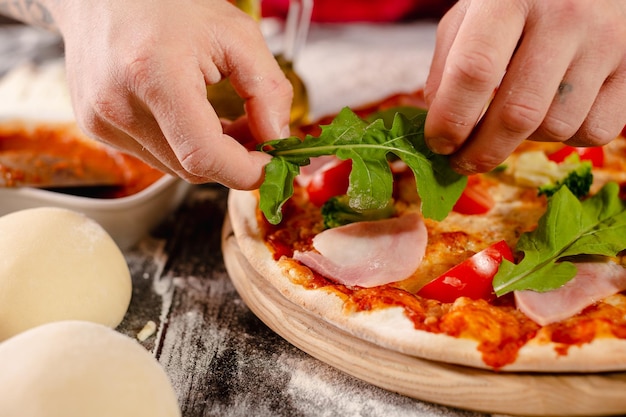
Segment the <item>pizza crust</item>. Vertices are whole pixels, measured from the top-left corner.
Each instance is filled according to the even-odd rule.
[[[388,308],[383,310],[355,312],[345,310],[340,297],[324,289],[308,289],[293,283],[272,256],[262,237],[257,221],[256,212],[258,201],[255,192],[232,190],[229,195],[228,208],[232,228],[240,249],[252,267],[287,299],[312,315],[357,337],[383,347],[408,355],[430,360],[484,369],[492,369],[483,361],[481,352],[477,350],[478,343],[470,339],[458,338],[443,334],[437,334],[415,329],[400,307]],[[626,340],[605,337],[597,339],[590,343],[579,346],[570,346],[565,355],[557,353],[560,346],[554,343],[532,340],[521,349],[515,362],[502,367],[498,371],[523,372],[601,372],[626,370]]]

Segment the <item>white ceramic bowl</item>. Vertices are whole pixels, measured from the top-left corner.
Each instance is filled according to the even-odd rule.
[[[97,222],[105,228],[123,251],[129,249],[161,222],[181,203],[189,188],[189,184],[177,178],[166,175],[138,193],[129,196],[111,199],[101,199],[71,195],[45,190],[25,187],[21,188],[0,188],[0,216],[23,209],[47,206],[61,207],[83,213]]]
[[[126,197],[110,199],[86,197],[33,188],[0,188],[0,216],[22,209],[46,206],[60,207],[81,212],[101,224],[110,234],[122,250],[129,249],[161,222],[180,204],[189,187],[188,183],[174,177],[166,175],[141,191]],[[56,59],[40,65],[26,64],[16,67],[0,80],[0,125],[17,121],[27,126],[36,126],[40,123],[73,123],[73,116],[69,93],[65,80],[65,72],[62,59]]]

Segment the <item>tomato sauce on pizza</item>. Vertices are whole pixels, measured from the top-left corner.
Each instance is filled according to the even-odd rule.
[[[519,350],[528,340],[536,337],[559,344],[559,354],[566,354],[569,346],[587,343],[597,337],[609,336],[626,339],[626,296],[619,294],[620,303],[601,301],[567,320],[541,327],[516,309],[512,295],[504,296],[491,303],[484,300],[473,300],[463,297],[452,303],[446,303],[422,297],[417,294],[420,285],[476,253],[485,241],[506,236],[512,240],[533,223],[528,217],[518,216],[516,212],[509,212],[503,224],[507,229],[490,231],[485,234],[476,232],[473,237],[463,231],[441,231],[442,228],[432,227],[429,237],[431,243],[429,260],[409,278],[395,283],[369,288],[350,287],[335,283],[292,259],[293,251],[310,249],[312,238],[323,229],[319,212],[306,203],[304,197],[290,199],[285,208],[285,218],[278,226],[269,225],[260,214],[258,219],[264,224],[265,238],[277,262],[284,268],[295,283],[309,289],[322,289],[340,295],[345,301],[345,308],[363,311],[400,306],[417,329],[435,333],[443,333],[456,337],[467,337],[477,341],[485,363],[495,370],[514,361]],[[545,203],[532,194],[521,211],[526,211],[529,205],[538,215]]]

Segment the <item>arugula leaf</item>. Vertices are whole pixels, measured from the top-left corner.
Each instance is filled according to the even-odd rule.
[[[608,183],[596,194],[581,203],[567,187],[562,187],[550,198],[546,212],[539,221],[537,228],[533,231],[522,235],[515,249],[525,254],[518,265],[504,260],[493,280],[494,289],[498,297],[512,291],[528,289],[543,292],[558,288],[576,276],[577,269],[573,263],[562,258],[580,255],[592,255],[613,256],[626,248],[626,203],[619,198],[619,186],[615,183]]]
[[[382,119],[378,119],[369,124],[360,118],[348,108],[344,108],[329,125],[323,126],[319,138],[309,135],[302,141],[296,137],[265,142],[258,149],[273,156],[266,168],[265,180],[260,188],[260,208],[270,223],[277,224],[282,220],[281,207],[293,194],[293,182],[301,167],[310,163],[310,158],[325,155],[334,155],[343,160],[349,159],[353,160],[348,189],[349,206],[357,210],[372,210],[384,208],[393,194],[393,177],[387,159],[388,154],[392,154],[404,161],[413,170],[418,191],[422,199],[422,212],[427,217],[440,221],[447,216],[465,187],[467,178],[455,172],[450,168],[447,157],[433,153],[425,144],[423,132],[425,117],[425,111],[410,119],[401,114],[396,114],[390,128],[386,128]]]
[[[422,108],[411,106],[403,106],[398,106],[379,110],[369,115],[365,120],[370,123],[375,121],[377,119],[382,119],[386,127],[389,128],[392,126],[395,117],[398,113],[402,114],[409,119],[413,119],[415,117],[426,113],[426,110]]]

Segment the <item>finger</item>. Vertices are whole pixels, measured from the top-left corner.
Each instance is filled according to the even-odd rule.
[[[144,84],[146,89],[139,98],[148,106],[178,160],[184,169],[192,175],[213,180],[232,188],[247,189],[257,188],[263,178],[263,167],[269,160],[269,156],[258,152],[249,152],[233,138],[223,134],[220,120],[206,99],[204,79],[200,72],[188,66],[176,71],[176,77],[162,76],[171,72],[167,71],[154,75],[149,83]],[[165,84],[160,81],[166,79]]]
[[[183,169],[172,150],[170,149],[161,132],[154,129],[143,130],[131,129],[134,133],[130,134],[103,119],[99,119],[91,125],[90,136],[96,137],[102,142],[127,154],[135,157],[156,169],[164,173],[182,178],[188,182],[197,184],[206,183],[209,179],[192,175]],[[144,141],[145,145],[137,141],[138,137],[142,138],[147,137],[151,139],[150,141]],[[164,138],[155,142],[154,138]]]
[[[579,130],[566,143],[572,146],[600,146],[605,144],[617,137],[626,124],[626,116],[624,113],[624,104],[623,99],[626,95],[626,61],[624,61],[619,69],[610,77],[606,81],[603,85],[595,100],[592,108]]]
[[[430,147],[438,153],[449,154],[457,150],[466,140],[475,126],[494,90],[500,82],[523,31],[525,20],[525,12],[518,7],[515,2],[502,2],[497,0],[471,2],[446,60],[440,85],[429,109],[425,127],[425,136]]]
[[[464,17],[466,9],[467,1],[461,0],[452,7],[442,18],[439,22],[437,28],[435,47],[428,76],[424,88],[424,97],[428,108],[433,100],[439,87],[445,66],[446,58],[457,34]]]
[[[191,174],[184,169],[166,140],[159,126],[154,118],[136,98],[128,95],[111,93],[119,98],[111,102],[100,101],[94,107],[89,117],[81,118],[88,125],[85,129],[102,141],[142,160],[152,166],[166,173],[180,177],[191,183],[205,183],[208,179]]]
[[[98,121],[91,124],[91,128],[87,131],[89,136],[94,137],[107,145],[119,150],[124,153],[136,157],[149,165],[165,173],[173,175],[178,174],[170,168],[157,157],[152,154],[150,150],[137,143],[132,137],[101,118]]]
[[[247,116],[244,115],[233,121],[226,121],[222,120],[223,129],[225,134],[234,138],[248,150],[255,150],[258,143],[251,132]]]
[[[548,32],[544,30],[532,30],[525,34],[494,97],[480,123],[476,128],[471,137],[452,158],[452,163],[457,171],[467,174],[490,171],[500,163],[524,140],[537,130],[542,123],[556,97],[557,104],[562,97],[567,103],[572,103],[571,93],[571,84],[560,84],[576,54],[576,42],[571,41],[564,35],[560,39],[558,33]],[[589,105],[577,103],[578,115],[583,114]],[[552,117],[563,117],[563,110],[559,108],[559,116]],[[575,126],[575,122],[568,118],[567,122]],[[543,44],[542,48],[535,47],[539,42]],[[552,119],[554,127],[558,119]],[[580,117],[575,114],[573,118]],[[572,75],[577,78],[577,74]]]
[[[246,48],[239,48],[230,50],[233,55],[229,58],[229,62],[234,62],[238,64],[222,70],[228,77],[239,96],[245,100],[245,108],[250,128],[255,137],[261,141],[265,141],[289,136],[289,129],[290,113],[293,96],[293,88],[269,50],[260,32],[254,31],[251,39]]]
[[[564,142],[573,137],[580,128],[592,107],[603,83],[604,77],[596,76],[591,68],[583,68],[573,65],[573,69],[567,72],[559,85],[546,115],[537,130],[531,133],[528,138],[535,141],[552,142]]]
[[[623,53],[614,53],[618,50],[613,39],[624,39],[619,34],[609,30],[596,31],[596,36],[577,37],[562,39],[563,44],[580,42],[582,46],[559,85],[559,89],[544,120],[538,130],[531,135],[530,139],[545,141],[566,141],[577,146],[584,146],[604,144],[613,139],[616,135],[608,134],[613,130],[603,124],[595,128],[588,124],[590,131],[579,129],[591,111],[595,115],[600,105],[604,114],[599,120],[608,120],[620,105],[614,102],[613,93],[623,91],[624,69],[620,70],[620,59],[623,60]],[[590,33],[583,30],[575,31],[581,26],[569,29],[569,33]],[[604,30],[610,27],[606,20],[598,21]],[[617,106],[612,109],[605,108],[606,103],[613,103]],[[578,12],[588,16],[589,12],[582,10]],[[608,34],[612,34],[614,38],[607,38]],[[626,66],[623,62],[622,69]]]
[[[248,16],[239,16],[242,18],[233,20],[229,28],[239,35],[214,39],[218,44],[212,50],[212,62],[201,63],[202,67],[216,66],[219,71],[223,76],[228,78],[238,95],[245,100],[245,108],[250,128],[257,140],[263,141],[285,137],[289,136],[289,122],[293,92],[292,86],[270,51],[258,25],[251,22]],[[240,25],[234,27],[235,22]]]

